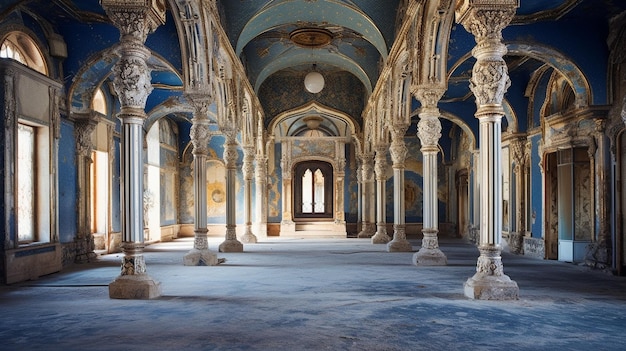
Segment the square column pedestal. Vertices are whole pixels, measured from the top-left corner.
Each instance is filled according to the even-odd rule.
[[[153,299],[161,296],[161,282],[156,281],[146,274],[138,274],[134,275],[126,275],[117,277],[114,281],[109,284],[109,297],[117,299]]]

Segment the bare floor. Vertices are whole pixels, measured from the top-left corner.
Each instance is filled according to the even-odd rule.
[[[448,256],[448,265],[443,267],[417,267],[411,264],[413,253],[387,253],[385,245],[371,245],[369,239],[270,239],[257,244],[245,244],[243,253],[217,253],[227,261],[219,266],[185,267],[182,263],[183,255],[192,248],[193,240],[188,238],[148,246],[145,254],[149,275],[162,283],[162,297],[152,300],[120,300],[108,298],[108,285],[120,272],[120,255],[101,255],[96,262],[78,265],[35,281],[0,287],[0,350],[498,350],[626,350],[626,279],[567,263],[539,260],[503,254],[504,271],[520,286],[520,299],[515,301],[476,301],[463,297],[463,283],[474,274],[478,250],[472,245],[456,239],[440,239],[441,250]],[[220,239],[211,239],[210,249],[216,251]],[[412,241],[415,252],[422,242]]]

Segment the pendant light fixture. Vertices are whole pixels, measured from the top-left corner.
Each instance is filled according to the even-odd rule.
[[[304,85],[306,90],[311,93],[316,94],[320,92],[324,88],[325,82],[324,78],[322,74],[316,71],[316,66],[317,65],[313,64],[313,70],[306,75],[304,81]]]

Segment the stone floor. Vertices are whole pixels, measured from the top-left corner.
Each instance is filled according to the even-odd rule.
[[[245,244],[245,253],[218,253],[226,262],[218,266],[188,267],[182,265],[183,255],[192,248],[192,239],[149,245],[145,256],[149,274],[162,283],[162,297],[152,300],[117,300],[108,298],[108,285],[119,273],[120,255],[100,256],[97,262],[76,265],[62,272],[24,283],[0,287],[0,350],[497,350],[626,350],[626,279],[571,264],[503,254],[504,271],[520,286],[520,299],[515,301],[476,301],[463,297],[463,283],[474,273],[478,249],[455,238],[440,240],[441,249],[448,257],[448,267],[417,267],[411,264],[412,253],[387,253],[384,245],[371,245],[368,239],[270,239],[257,244]],[[210,248],[215,251],[220,239],[211,239]],[[419,249],[420,241],[412,241],[414,250]]]

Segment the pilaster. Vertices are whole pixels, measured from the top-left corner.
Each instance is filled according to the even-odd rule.
[[[143,252],[144,246],[143,225],[143,123],[146,117],[144,109],[148,97],[152,90],[150,70],[146,62],[151,54],[144,44],[148,34],[165,22],[165,4],[163,0],[149,2],[144,0],[101,0],[102,6],[113,23],[120,31],[120,42],[117,52],[119,59],[113,68],[113,85],[119,99],[121,107],[118,116],[122,122],[122,151],[121,155],[122,191],[121,205],[122,209],[122,249],[124,253],[122,260],[121,275],[109,285],[109,294],[110,298],[147,299],[161,296],[161,284],[147,275]]]
[[[471,52],[476,60],[469,85],[476,99],[477,109],[475,115],[479,120],[480,160],[480,218],[480,255],[477,261],[476,274],[465,282],[464,289],[466,296],[473,299],[485,299],[502,300],[517,299],[519,294],[517,283],[504,274],[501,259],[502,197],[501,170],[501,120],[504,114],[502,103],[503,96],[510,85],[506,63],[503,58],[507,51],[502,39],[502,31],[512,19],[519,4],[518,0],[462,0],[457,5],[456,14],[457,22],[461,23],[467,31],[473,34],[477,44]]]
[[[512,152],[512,157],[515,163],[514,172],[516,188],[515,201],[516,220],[514,229],[509,236],[509,247],[511,252],[517,254],[524,254],[524,238],[527,232],[526,206],[527,206],[527,186],[529,156],[526,154],[531,150],[527,150],[526,143],[526,138],[522,137],[511,141],[510,145]]]
[[[441,125],[437,104],[444,92],[443,88],[435,87],[423,87],[418,89],[416,94],[422,105],[419,115],[420,119],[418,123],[418,136],[421,142],[421,150],[423,157],[423,227],[422,232],[423,236],[421,249],[413,255],[413,264],[420,266],[447,265],[447,259],[444,253],[439,249],[438,240],[438,199],[437,188],[438,170],[437,165],[438,143],[441,136]]]
[[[77,208],[78,216],[78,232],[75,241],[78,243],[75,262],[85,262],[96,256],[93,251],[95,247],[93,237],[91,233],[91,182],[90,171],[92,160],[91,156],[93,150],[92,133],[97,124],[96,120],[91,118],[77,120],[75,123],[75,130],[77,157],[78,193],[78,204]]]

